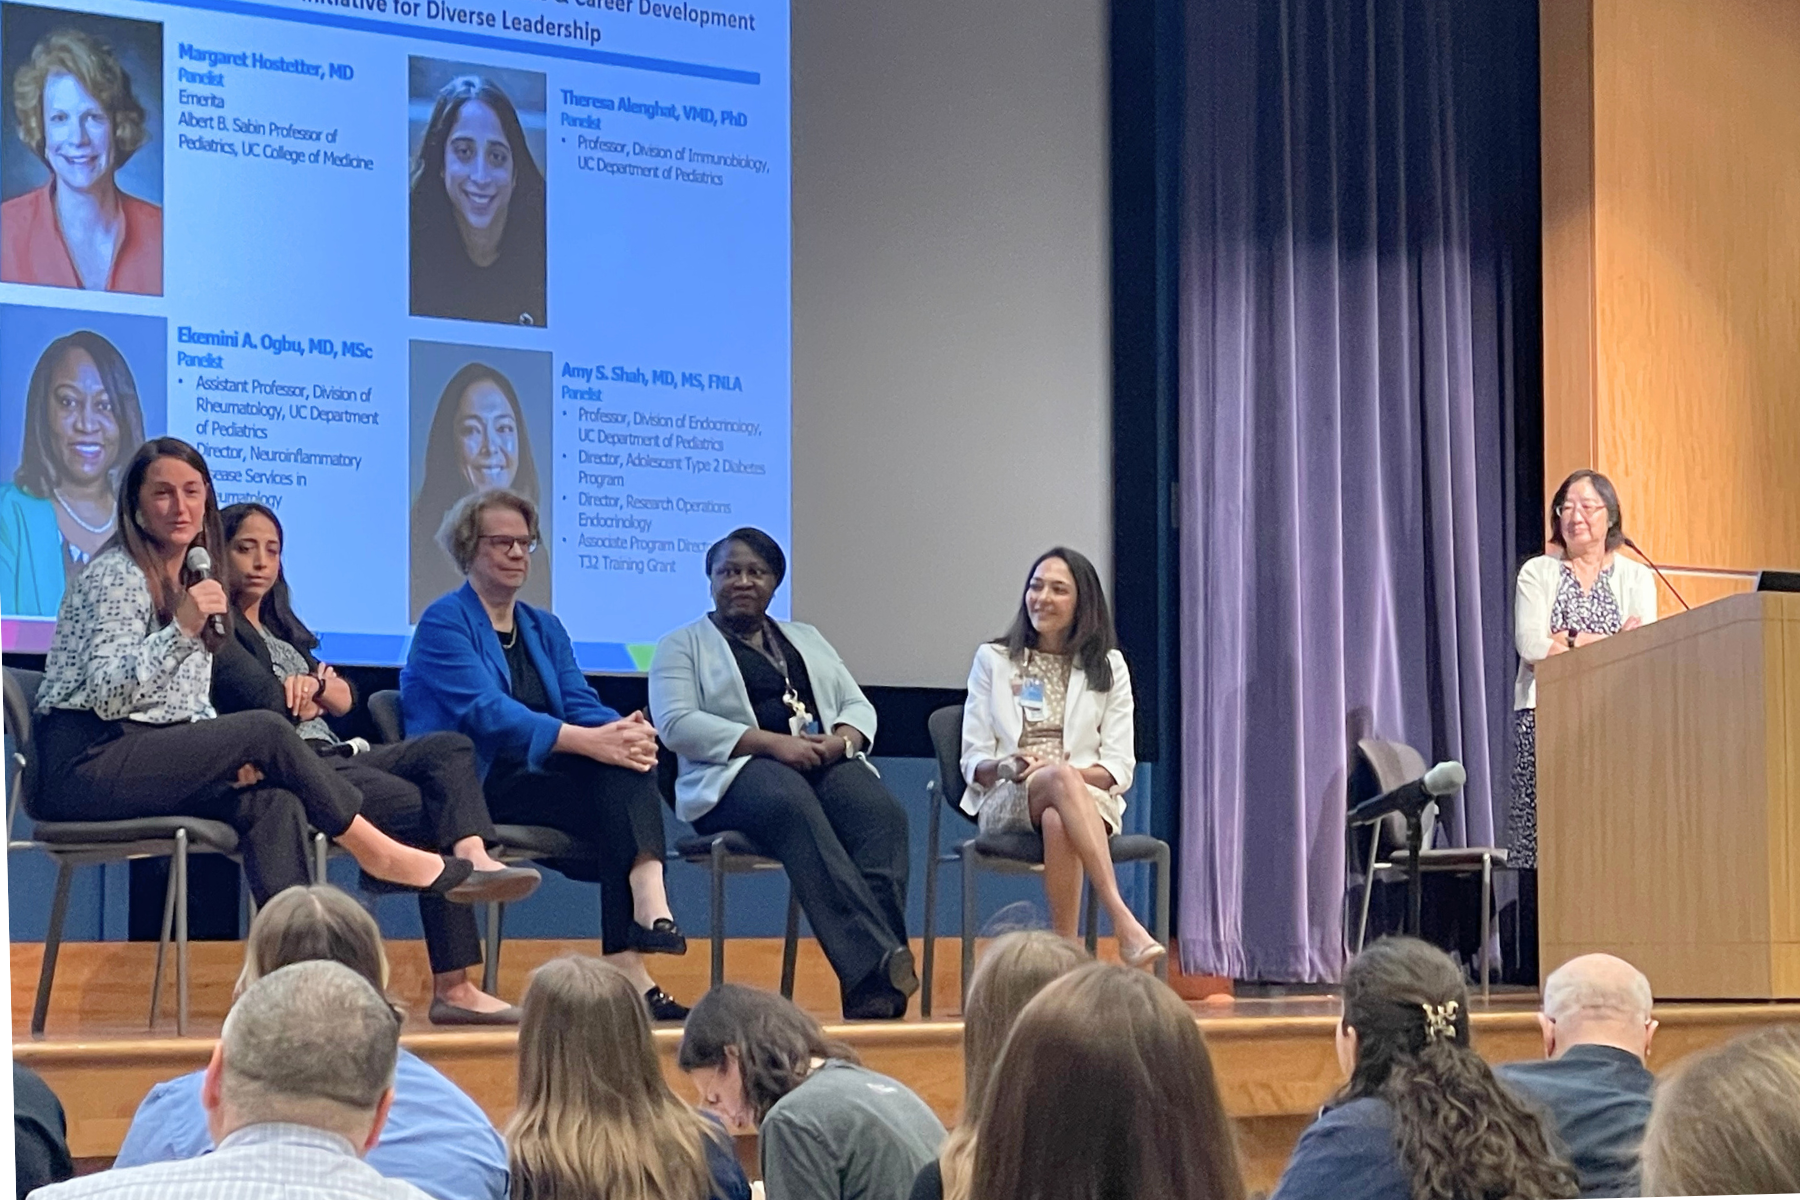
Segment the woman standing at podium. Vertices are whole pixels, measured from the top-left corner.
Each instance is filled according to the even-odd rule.
[[[1519,572],[1515,606],[1515,644],[1521,661],[1515,684],[1516,749],[1509,826],[1512,866],[1519,868],[1519,970],[1524,979],[1536,981],[1536,848],[1535,663],[1656,620],[1657,599],[1654,575],[1647,567],[1616,554],[1624,539],[1620,502],[1612,483],[1601,473],[1585,469],[1572,473],[1556,491],[1550,509],[1550,552],[1530,559]]]

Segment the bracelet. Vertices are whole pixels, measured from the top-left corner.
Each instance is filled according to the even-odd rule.
[[[847,761],[856,757],[856,752],[854,744],[851,738],[847,736],[842,737],[845,749],[845,759]]]

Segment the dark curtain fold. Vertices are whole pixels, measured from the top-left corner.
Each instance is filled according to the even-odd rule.
[[[1514,443],[1523,381],[1537,387],[1537,165],[1535,4],[1469,5],[1458,0],[1188,0],[1180,262],[1183,712],[1181,948],[1186,969],[1259,980],[1335,980],[1343,964],[1344,795],[1349,752],[1359,736],[1387,737],[1466,764],[1471,782],[1443,817],[1453,844],[1492,844],[1503,826],[1511,739],[1510,601],[1515,555]]]

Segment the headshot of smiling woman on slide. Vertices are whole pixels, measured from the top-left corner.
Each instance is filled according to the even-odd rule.
[[[85,329],[57,339],[40,355],[28,385],[20,463],[10,484],[0,487],[0,610],[15,616],[55,616],[66,585],[115,533],[115,497],[120,471],[145,439],[136,382],[121,352],[103,336]]]
[[[536,503],[541,501],[538,476],[517,391],[507,375],[481,362],[470,362],[455,373],[440,396],[427,440],[423,479],[411,514],[412,569],[410,614],[413,621],[434,599],[461,586],[463,576],[435,539],[446,513],[459,499],[475,491],[506,487]],[[548,562],[540,559],[519,597],[544,609],[550,606]]]
[[[8,282],[156,295],[162,292],[162,209],[121,189],[115,175],[149,139],[145,108],[134,93],[132,79],[106,42],[80,29],[64,28],[43,35],[10,81],[17,136],[50,171],[47,183],[0,205],[0,278]]]
[[[545,181],[532,154],[513,101],[496,83],[481,75],[460,75],[444,85],[437,93],[411,173],[411,312],[416,315],[533,326],[546,325]]]

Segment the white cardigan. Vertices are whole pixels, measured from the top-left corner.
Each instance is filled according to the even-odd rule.
[[[1515,604],[1515,645],[1521,661],[1515,683],[1515,710],[1535,708],[1535,663],[1549,656],[1552,642],[1550,618],[1561,577],[1562,555],[1555,552],[1531,558],[1519,571]],[[1608,584],[1624,621],[1636,616],[1643,625],[1657,620],[1656,578],[1648,567],[1614,552]]]
[[[1113,674],[1112,688],[1104,693],[1089,689],[1083,669],[1071,667],[1063,715],[1063,742],[1070,764],[1078,768],[1102,765],[1114,778],[1113,794],[1122,795],[1130,786],[1135,768],[1134,735],[1134,702],[1128,669],[1121,653],[1115,649],[1108,655]],[[962,811],[975,817],[990,791],[975,782],[975,770],[984,760],[1005,758],[1017,752],[1025,716],[1012,687],[1018,670],[1003,646],[987,643],[978,648],[970,673],[963,720],[961,770],[968,785],[961,802]]]

